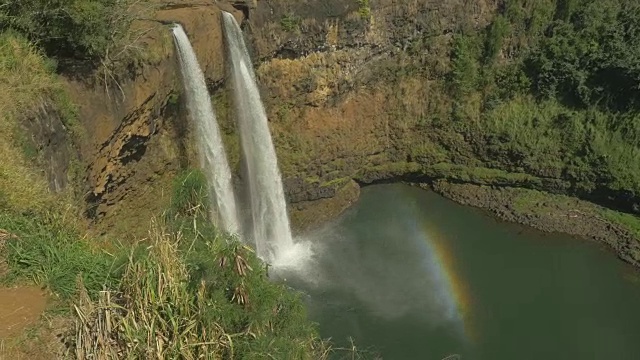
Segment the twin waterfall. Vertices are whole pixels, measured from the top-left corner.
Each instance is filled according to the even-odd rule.
[[[233,191],[231,174],[203,74],[198,65],[193,49],[182,27],[175,25],[173,32],[179,55],[188,109],[197,129],[198,143],[201,159],[201,165],[207,177],[217,215],[215,219],[222,228],[228,232],[238,234],[244,239],[255,243],[258,256],[265,261],[272,264],[287,256],[294,247],[290,229],[281,177],[278,168],[276,155],[269,130],[266,113],[261,100],[250,58],[239,25],[231,14],[223,12],[224,31],[229,55],[229,68],[235,108],[239,129],[244,163],[246,167],[246,188],[250,209],[249,220],[242,223],[250,224],[241,229],[235,197]]]

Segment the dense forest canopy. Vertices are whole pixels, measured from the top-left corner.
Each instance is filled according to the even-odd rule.
[[[527,59],[527,69],[532,79],[536,92],[545,97],[560,97],[567,105],[579,107],[599,106],[614,111],[637,110],[640,91],[640,45],[637,41],[640,37],[640,4],[632,1],[584,1],[567,0],[559,2],[554,19],[544,31],[540,44]]]
[[[452,113],[456,128],[471,138],[482,137],[479,152],[492,166],[542,177],[565,178],[573,183],[577,192],[591,192],[604,188],[620,191],[622,197],[632,197],[640,193],[640,178],[636,170],[640,165],[640,122],[638,96],[640,92],[640,47],[637,41],[640,29],[640,3],[628,0],[548,0],[542,1],[508,0],[503,3],[499,13],[484,32],[463,28],[455,35],[451,54],[452,66],[449,82],[454,103]]]

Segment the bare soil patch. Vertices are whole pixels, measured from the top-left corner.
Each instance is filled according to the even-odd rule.
[[[40,288],[33,286],[21,286],[10,288],[0,288],[0,341],[19,334],[28,327],[36,323],[46,307],[47,298],[45,292]]]

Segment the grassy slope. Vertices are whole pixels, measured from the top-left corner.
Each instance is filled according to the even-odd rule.
[[[42,176],[28,166],[28,162],[24,155],[31,152],[24,137],[19,121],[19,117],[37,106],[39,102],[52,93],[60,90],[59,86],[46,61],[26,40],[14,34],[4,33],[0,35],[0,93],[0,208],[7,207],[20,211],[28,209],[44,209],[53,198],[47,193],[47,186]]]
[[[178,357],[193,358],[200,356],[219,358],[261,358],[265,357],[312,359],[321,358],[328,347],[318,339],[314,326],[307,320],[303,304],[296,293],[268,281],[264,266],[251,251],[234,239],[218,234],[199,213],[175,216],[167,223],[161,221],[152,227],[148,239],[133,247],[111,244],[108,252],[80,238],[77,233],[60,224],[59,219],[12,215],[0,216],[0,226],[18,237],[7,243],[7,259],[10,269],[8,281],[27,278],[45,286],[62,299],[62,312],[69,314],[66,304],[75,304],[74,316],[80,321],[71,333],[72,350],[79,359],[92,354],[116,354],[120,357],[146,358],[158,356],[169,359]],[[103,317],[110,316],[114,328],[104,328]],[[108,340],[103,343],[97,341],[98,335]]]

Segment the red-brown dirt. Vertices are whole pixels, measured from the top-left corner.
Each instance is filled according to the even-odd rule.
[[[30,286],[20,286],[11,288],[0,288],[0,340],[4,340],[19,334],[25,329],[31,325],[35,324],[45,309],[47,300],[45,292],[38,287]]]

